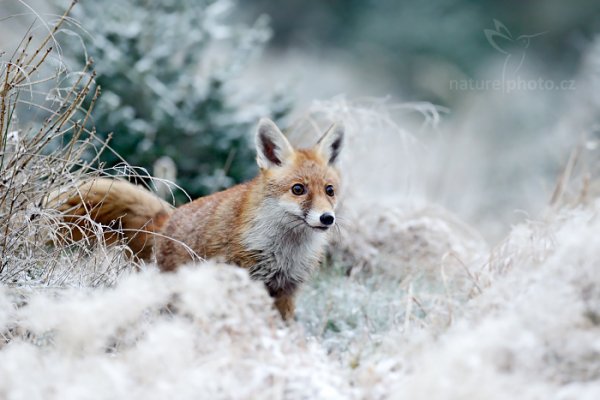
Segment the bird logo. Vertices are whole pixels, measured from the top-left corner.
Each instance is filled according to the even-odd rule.
[[[522,66],[531,43],[531,39],[542,35],[548,32],[542,32],[534,34],[526,34],[514,37],[506,26],[498,20],[494,19],[495,29],[485,29],[484,32],[487,39],[491,46],[501,53],[505,55],[505,60],[503,66],[503,81],[505,81],[507,76],[516,76]]]

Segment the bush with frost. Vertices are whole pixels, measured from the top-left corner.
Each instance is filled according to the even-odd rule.
[[[99,159],[110,168],[125,161],[132,166],[145,168],[152,174],[154,163],[167,156],[176,165],[176,180],[193,198],[228,187],[253,176],[256,171],[251,132],[260,117],[267,116],[279,119],[286,115],[290,101],[275,87],[261,88],[244,78],[244,71],[261,50],[270,37],[267,18],[263,16],[249,26],[235,22],[231,15],[233,4],[230,0],[130,1],[109,0],[100,2],[92,1],[81,2],[73,15],[85,25],[81,37],[84,46],[73,40],[66,41],[64,48],[67,55],[82,62],[89,57],[95,60],[97,73],[96,82],[102,89],[101,100],[92,114],[94,125],[100,137],[106,139],[111,135],[110,147],[116,152],[105,152]]]

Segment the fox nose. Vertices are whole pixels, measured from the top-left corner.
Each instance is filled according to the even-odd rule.
[[[331,213],[325,213],[321,215],[320,218],[321,223],[328,226],[333,224],[335,220],[335,218],[333,214]]]

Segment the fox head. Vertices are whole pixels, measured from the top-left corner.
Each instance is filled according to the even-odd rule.
[[[334,225],[336,221],[335,211],[339,193],[340,179],[336,164],[342,147],[344,135],[344,127],[338,123],[329,128],[312,148],[306,149],[294,149],[276,125],[270,119],[261,119],[256,134],[257,162],[260,169],[261,177],[266,186],[267,195],[281,211],[297,221],[299,225],[317,231],[326,231]]]

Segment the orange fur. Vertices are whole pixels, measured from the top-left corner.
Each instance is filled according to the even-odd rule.
[[[97,231],[92,224],[96,223],[103,226],[103,240],[109,244],[125,241],[136,257],[146,261],[151,260],[155,242],[156,233],[159,232],[173,210],[172,206],[143,188],[121,180],[101,178],[85,182],[74,191],[57,195],[51,197],[49,204],[55,206],[63,215],[63,221],[67,225],[58,234],[64,241],[95,240]]]

